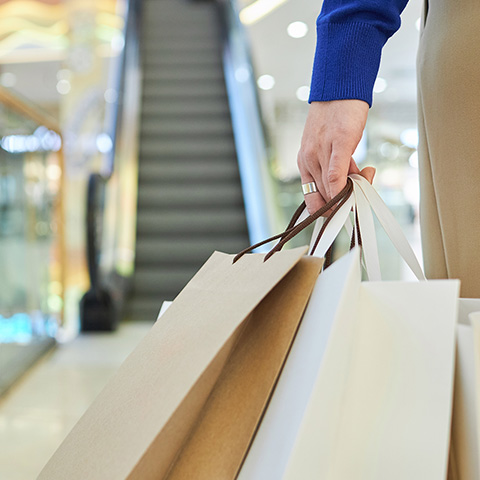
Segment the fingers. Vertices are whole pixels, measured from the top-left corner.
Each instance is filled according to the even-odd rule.
[[[349,173],[363,174],[351,157],[357,146],[362,136],[368,113],[368,104],[359,100],[341,100],[326,102],[314,102],[310,105],[302,139],[298,162],[302,183],[315,182],[319,192],[307,194],[305,198],[309,213],[313,213],[323,206],[328,201],[339,193],[345,187]],[[372,170],[366,170],[365,174],[369,179],[373,179]]]
[[[308,211],[311,215],[316,212],[345,187],[347,179],[348,173],[360,173],[359,169],[349,154],[347,163],[344,158],[337,160],[337,164],[331,169],[333,155],[329,155],[328,152],[320,151],[311,153],[299,151],[298,163],[302,184],[314,182],[319,192],[305,194],[304,196]],[[339,177],[335,177],[331,172],[338,172]],[[326,169],[322,170],[322,165],[326,165]],[[332,188],[332,180],[335,181]]]
[[[358,173],[368,180],[371,185],[372,183],[376,173],[376,169],[373,167],[369,166],[364,168]]]
[[[339,168],[336,172],[340,172],[338,178],[331,174],[329,177],[328,172],[333,170],[327,170],[327,175],[322,174],[322,170],[312,168],[313,174],[304,168],[305,165],[320,165],[320,160],[316,159],[312,162],[301,161],[300,156],[298,163],[301,175],[301,180],[302,184],[306,184],[312,182],[316,185],[318,192],[310,193],[304,195],[305,200],[309,214],[312,214],[324,206],[327,202],[341,191],[344,187],[349,174],[357,174],[361,175],[365,178],[372,184],[377,170],[372,166],[364,167],[361,171],[351,155],[347,170],[343,166],[346,162],[338,161]],[[330,182],[333,178],[334,182]],[[327,193],[328,189],[331,193]]]
[[[338,149],[333,149],[331,153],[328,163],[324,168],[322,165],[323,179],[325,187],[328,201],[329,200],[338,194],[345,187],[350,168],[352,158],[350,150]]]
[[[313,176],[309,172],[303,171],[301,174],[301,181],[302,185],[307,183],[314,182],[317,187],[318,192],[304,194],[305,202],[309,213],[312,214],[321,208],[326,202],[320,191],[319,184]]]

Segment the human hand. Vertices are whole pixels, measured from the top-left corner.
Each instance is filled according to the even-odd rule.
[[[355,173],[364,176],[371,184],[376,170],[372,167],[366,167],[360,171],[352,156],[362,136],[366,123],[369,107],[367,103],[361,100],[336,100],[325,102],[311,102],[299,153],[297,159],[298,166],[303,184],[313,182],[317,185],[318,192],[306,194],[305,199],[308,210],[310,214],[314,213],[344,188],[349,174]]]

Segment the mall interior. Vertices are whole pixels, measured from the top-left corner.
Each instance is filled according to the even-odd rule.
[[[282,230],[303,198],[295,161],[308,108],[309,83],[315,46],[315,23],[322,0],[0,0],[0,273],[0,479],[23,480],[35,478],[54,451],[121,363],[154,323],[164,300],[173,300],[214,250],[233,253]],[[365,135],[354,156],[358,164],[376,166],[375,187],[401,224],[419,257],[415,57],[420,25],[420,1],[411,0],[403,14],[401,30],[386,44]],[[407,270],[380,232],[384,278],[408,278]],[[308,232],[292,244],[308,244]]]

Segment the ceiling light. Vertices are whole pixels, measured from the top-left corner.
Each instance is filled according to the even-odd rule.
[[[419,139],[418,130],[415,128],[409,128],[404,130],[403,130],[400,135],[400,139],[403,144],[408,147],[413,148],[417,148]]]
[[[69,93],[71,89],[71,85],[69,81],[64,79],[60,80],[59,80],[56,87],[57,90],[60,94],[65,95]]]
[[[415,151],[410,156],[408,160],[409,163],[412,168],[418,168],[419,163],[418,158],[418,153],[419,152]]]
[[[124,47],[125,45],[125,41],[124,37],[122,33],[117,33],[119,34],[114,35],[111,40],[111,46],[112,50],[116,52],[120,52]]]
[[[388,141],[386,141],[380,145],[379,150],[382,157],[393,160],[397,158],[400,152],[400,150],[398,146]]]
[[[235,79],[240,83],[244,83],[248,81],[250,77],[250,67],[244,65],[239,67],[235,70]]]
[[[49,180],[56,181],[60,179],[62,175],[62,170],[60,166],[55,164],[49,164],[46,168],[46,175]],[[56,282],[51,282],[54,283]]]
[[[421,19],[420,17],[416,20],[415,24],[416,30],[419,31],[420,31],[421,27]]]
[[[297,98],[302,101],[308,101],[310,93],[310,87],[308,86],[302,86],[297,89],[296,94]]]
[[[250,25],[255,23],[275,9],[287,1],[288,0],[256,0],[251,4],[240,11],[240,19],[244,25]]]
[[[102,133],[97,136],[96,141],[96,145],[99,152],[103,153],[107,153],[111,151],[113,147],[113,143],[111,138],[108,134],[104,133]]]
[[[111,103],[111,104],[115,103],[118,99],[118,94],[116,90],[112,88],[108,88],[105,92],[104,94],[104,98],[107,103]]]
[[[290,23],[287,28],[287,32],[290,37],[295,38],[304,38],[308,31],[308,27],[306,23],[299,21],[295,21],[297,22]]]
[[[385,91],[388,85],[386,80],[381,77],[378,77],[375,82],[374,87],[373,89],[374,93],[381,93]]]
[[[273,88],[275,84],[275,80],[273,76],[267,74],[260,76],[257,81],[257,84],[260,89],[265,90],[269,90]]]

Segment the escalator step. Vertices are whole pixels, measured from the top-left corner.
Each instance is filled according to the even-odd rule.
[[[143,125],[141,136],[141,141],[151,135],[181,135],[185,136],[194,135],[215,135],[232,136],[233,134],[231,123],[228,120],[215,118],[209,119],[193,119],[189,118],[181,119],[153,119]]]
[[[232,209],[221,208],[205,212],[199,211],[193,212],[188,210],[182,211],[139,211],[137,219],[137,235],[141,238],[146,238],[153,235],[168,237],[166,236],[180,235],[184,236],[195,235],[203,236],[202,235],[222,234],[226,233],[244,235],[246,228],[245,213],[240,209]]]
[[[244,204],[222,62],[222,45],[217,2],[194,2],[187,0],[142,0],[143,18],[140,45],[142,55],[143,81],[141,104],[141,117],[136,256],[133,280],[133,295],[129,302],[127,315],[134,320],[155,320],[162,301],[173,299],[215,250],[233,253],[240,251],[249,244]]]
[[[127,308],[125,314],[126,320],[135,321],[143,321],[154,322],[157,318],[161,305],[165,300],[170,301],[174,299],[178,292],[172,290],[172,292],[164,291],[161,292],[157,295],[150,297],[142,297],[138,296],[132,299]]]
[[[192,30],[200,32],[203,25],[211,25],[218,29],[218,25],[212,17],[212,8],[207,7],[199,8],[184,9],[181,13],[173,5],[170,9],[167,3],[157,0],[158,3],[145,3],[144,15],[143,24],[146,32],[154,31],[158,31],[155,15],[162,15],[162,27],[164,27],[164,31],[170,31],[179,26],[188,27]]]
[[[167,70],[156,67],[149,68],[143,78],[144,86],[145,86],[152,82],[182,82],[187,81],[191,82],[212,81],[218,81],[220,71],[207,66],[199,66],[193,69],[188,66],[183,66],[177,65],[174,69],[170,68]]]
[[[197,156],[223,156],[230,157],[236,155],[235,147],[231,139],[216,139],[214,142],[209,139],[196,138],[189,142],[179,142],[175,140],[161,141],[151,141],[144,143],[140,146],[140,155],[142,159],[145,156],[168,157],[172,159],[189,156],[193,158]]]
[[[193,236],[189,237],[181,236],[175,239],[167,238],[145,238],[137,239],[137,253],[136,260],[138,267],[134,276],[134,283],[137,273],[142,271],[143,265],[152,270],[155,265],[162,264],[181,266],[185,266],[192,265],[193,271],[197,271],[200,266],[204,263],[215,250],[222,251],[228,253],[236,253],[248,246],[248,237],[239,236],[233,236],[217,235],[219,236],[201,237],[197,237]]]
[[[167,267],[162,270],[138,270],[134,276],[133,285],[134,292],[142,292],[142,296],[154,296],[157,292],[168,291],[175,291],[179,292],[193,276],[195,272],[192,267],[180,269],[180,268]]]
[[[222,68],[221,59],[210,56],[194,56],[196,55],[189,56],[183,55],[181,56],[173,55],[168,57],[156,58],[148,57],[142,59],[143,66],[147,68],[151,65],[158,68],[174,68],[178,66],[184,67],[184,65],[188,65],[193,70],[198,66],[216,69]]]
[[[141,185],[138,194],[138,208],[156,208],[171,209],[188,207],[197,210],[204,208],[224,206],[243,206],[243,197],[241,187],[239,184],[224,185],[226,184],[214,185],[197,184],[193,183],[192,185],[185,184],[159,186],[152,184]]]
[[[201,161],[193,161],[190,159],[183,161],[174,161],[166,159],[162,159],[162,161],[142,162],[142,167],[139,173],[139,182],[142,186],[149,183],[161,184],[178,182],[179,184],[196,182],[203,183],[218,181],[227,182],[229,181],[238,183],[239,179],[238,167],[233,156],[231,161],[205,159]]]
[[[185,39],[177,39],[177,41],[167,44],[167,42],[149,41],[144,41],[142,44],[142,56],[144,57],[151,54],[170,54],[174,51],[179,53],[186,52],[192,53],[197,52],[214,52],[218,57],[219,51],[219,45],[215,38],[210,42],[196,42]]]
[[[218,101],[213,101],[213,99],[199,99],[194,102],[183,100],[178,100],[160,105],[154,104],[147,102],[143,102],[142,107],[142,123],[148,122],[153,117],[161,117],[166,118],[169,116],[175,117],[184,116],[191,117],[195,116],[200,117],[221,116],[225,118],[229,118],[229,108],[224,99],[218,99]]]
[[[158,85],[146,84],[142,90],[142,94],[144,97],[148,97],[148,101],[152,101],[157,100],[162,101],[162,97],[168,97],[170,100],[173,97],[185,98],[196,97],[214,97],[220,95],[226,95],[226,88],[222,78],[216,81],[198,82],[192,82],[188,85],[183,85],[182,82],[177,83],[173,82],[164,82]]]
[[[221,65],[221,59],[220,52],[210,48],[203,48],[198,50],[171,50],[166,52],[155,50],[146,53],[142,56],[142,60],[147,64],[153,63],[162,64],[179,64],[183,63],[193,65],[202,64],[209,65],[213,64],[217,65]]]

